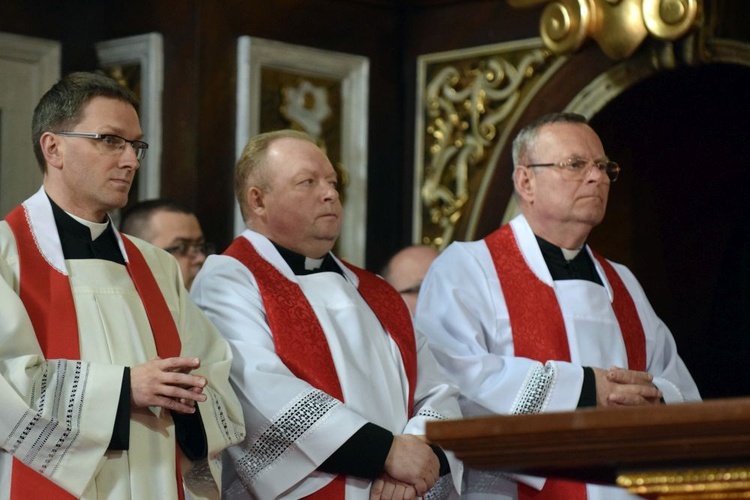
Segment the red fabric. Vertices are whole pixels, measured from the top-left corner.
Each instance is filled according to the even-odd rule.
[[[179,357],[181,352],[181,341],[175,324],[168,306],[149,267],[142,254],[127,236],[122,235],[123,242],[128,259],[127,269],[142,302],[153,334],[156,350],[159,357],[163,359],[173,357]],[[182,484],[182,477],[179,452],[179,446],[175,441],[175,470],[178,498],[180,500],[184,500],[184,490]]]
[[[248,268],[258,284],[269,325],[273,334],[275,349],[280,358],[295,376],[343,402],[343,395],[327,341],[315,313],[298,285],[287,279],[272,265],[259,255],[251,243],[242,237],[238,237],[223,254],[233,257]],[[360,280],[358,291],[399,346],[409,382],[409,412],[412,410],[416,377],[416,344],[408,310],[398,293],[377,276],[347,264]],[[330,484],[305,498],[319,500],[343,499],[345,494],[345,476],[337,476]]]
[[[506,225],[486,237],[485,241],[493,259],[508,310],[512,332],[515,356],[533,359],[543,363],[550,360],[570,361],[570,352],[563,317],[553,288],[541,281],[528,266],[515,240],[511,227]]]
[[[545,284],[535,275],[526,262],[516,241],[510,225],[505,225],[485,239],[497,272],[508,309],[513,336],[515,355],[536,360],[543,363],[549,360],[570,361],[570,353],[562,314],[553,288]],[[646,365],[645,334],[632,298],[621,279],[609,262],[595,253],[613,290],[613,309],[623,337],[628,359],[628,369],[645,371]],[[519,482],[519,500],[571,500],[587,498],[585,484],[557,479],[547,479],[541,492]]]
[[[21,205],[10,213],[6,219],[15,237],[18,249],[20,274],[20,297],[29,315],[42,351],[46,359],[80,359],[79,339],[75,305],[68,277],[55,269],[47,262],[39,250],[26,217],[25,209]],[[142,301],[153,332],[158,355],[162,358],[180,356],[181,344],[177,330],[165,300],[145,260],[134,244],[123,237],[129,262],[127,268]],[[20,500],[44,498],[57,500],[75,498],[60,487],[14,458],[11,482],[11,499]],[[179,463],[176,459],[177,476],[176,483],[179,498],[184,499]]]
[[[594,255],[602,267],[613,291],[613,309],[619,324],[626,348],[628,361],[628,368],[632,370],[646,371],[646,343],[645,334],[634,302],[620,277],[611,264],[604,258],[594,252]]]
[[[260,256],[252,245],[244,237],[236,238],[223,254],[233,257],[247,267],[256,279],[261,295],[269,325],[273,334],[275,350],[284,363],[296,377],[304,380],[320,390],[343,402],[343,395],[327,341],[315,313],[298,285],[285,278],[273,266]]]
[[[368,305],[378,318],[386,331],[390,334],[398,346],[401,354],[409,384],[408,410],[410,419],[413,415],[414,397],[417,373],[417,362],[416,343],[410,314],[408,308],[399,293],[390,285],[386,281],[372,273],[346,263],[347,267],[355,273],[359,280],[358,290]]]
[[[7,216],[6,220],[14,234],[18,248],[19,266],[21,271],[20,286],[20,297],[29,315],[42,351],[49,359],[80,359],[77,321],[73,298],[67,276],[53,268],[39,251],[34,251],[38,247],[28,224],[23,206],[18,206]],[[48,314],[52,307],[53,301],[55,305],[66,304],[71,307],[55,307],[55,314]]]
[[[529,358],[544,363],[549,360],[570,361],[570,352],[562,314],[553,288],[545,284],[535,275],[526,262],[515,240],[511,227],[507,225],[488,236],[485,240],[495,265],[503,293],[508,309],[512,331],[515,356]],[[537,490],[522,483],[518,483],[519,500],[575,500],[587,498],[585,483],[567,481],[549,477],[541,490]]]

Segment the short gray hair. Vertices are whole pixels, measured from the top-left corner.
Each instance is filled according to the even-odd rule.
[[[515,167],[526,162],[529,151],[533,150],[537,135],[538,130],[545,125],[556,123],[572,123],[588,125],[588,121],[583,115],[572,113],[551,113],[542,116],[529,123],[519,132],[513,142],[512,151],[513,166]]]

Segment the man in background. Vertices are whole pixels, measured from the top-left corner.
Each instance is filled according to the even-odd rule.
[[[381,274],[403,297],[412,315],[415,313],[418,296],[422,281],[429,267],[438,255],[438,251],[433,247],[425,245],[414,245],[403,248],[393,255],[381,272]]]
[[[700,400],[697,387],[681,359],[669,329],[655,314],[636,278],[625,266],[610,262],[592,251],[586,243],[589,233],[604,217],[610,187],[620,174],[620,166],[606,157],[600,138],[580,115],[561,113],[544,116],[526,126],[513,142],[514,188],[522,214],[480,241],[452,243],[433,263],[422,286],[415,322],[419,331],[428,337],[438,362],[461,390],[463,415],[522,414],[574,410],[578,408],[675,403]],[[623,489],[557,480],[529,479],[516,483],[507,477],[470,470],[465,481],[465,498],[600,500],[631,498]]]
[[[213,246],[206,243],[201,226],[195,214],[185,206],[175,201],[163,199],[154,199],[139,202],[123,211],[120,226],[120,231],[135,236],[163,249],[174,256],[180,267],[185,286],[189,290],[195,277],[203,264],[207,255],[213,252]]]

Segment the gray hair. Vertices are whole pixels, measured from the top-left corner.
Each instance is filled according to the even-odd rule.
[[[588,121],[585,117],[579,114],[571,113],[551,113],[542,116],[529,123],[519,132],[513,142],[512,151],[513,167],[526,163],[528,160],[527,156],[534,147],[538,130],[545,125],[556,123],[574,123],[587,125]]]

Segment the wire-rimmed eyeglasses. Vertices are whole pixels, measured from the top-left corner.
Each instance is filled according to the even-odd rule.
[[[598,170],[607,175],[610,182],[614,182],[618,179],[621,169],[617,162],[606,160],[592,160],[581,158],[572,158],[565,161],[554,163],[541,163],[525,165],[528,167],[557,167],[563,174],[567,178],[571,180],[578,180],[586,177],[590,171],[589,165],[595,166]]]
[[[164,248],[165,251],[175,256],[183,257],[200,254],[207,256],[213,254],[215,250],[214,244],[205,242],[195,243],[187,241],[180,241],[178,244]]]
[[[137,160],[141,160],[146,156],[146,151],[149,147],[147,143],[139,140],[128,140],[118,135],[112,134],[85,133],[77,132],[54,132],[58,135],[70,137],[78,137],[98,140],[107,147],[111,154],[120,154],[124,151],[126,144],[130,144],[135,151]]]

